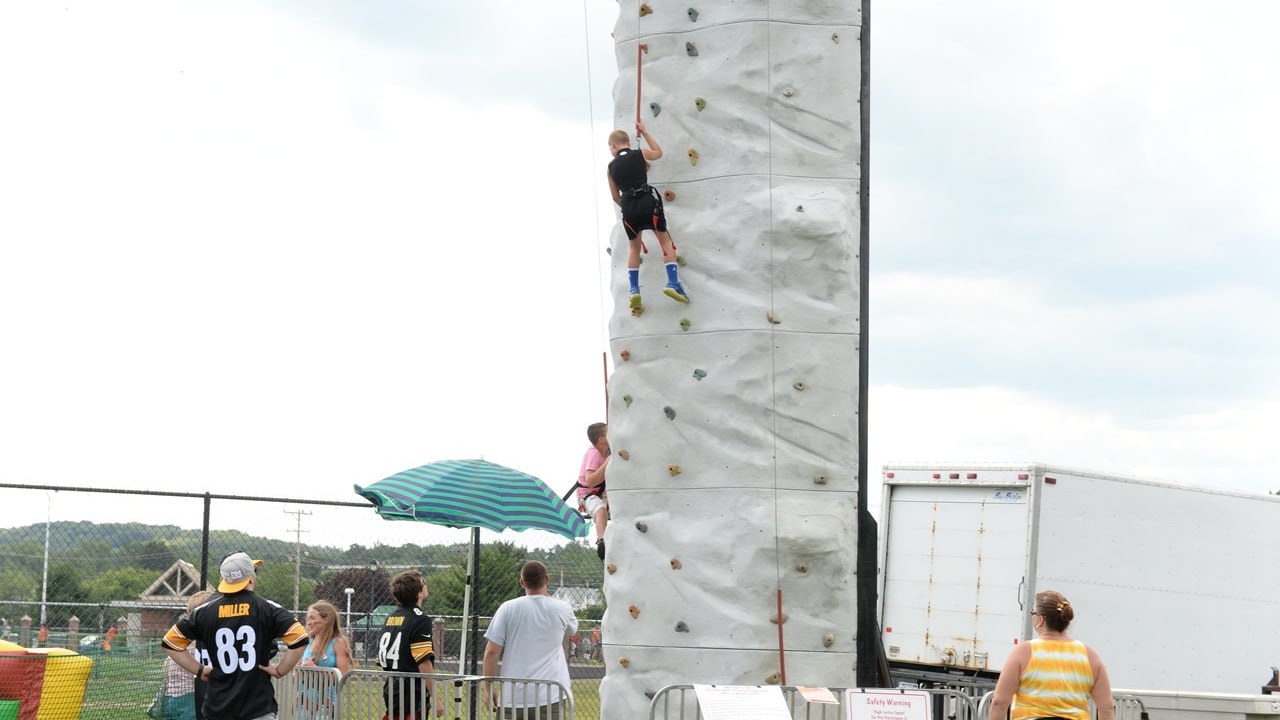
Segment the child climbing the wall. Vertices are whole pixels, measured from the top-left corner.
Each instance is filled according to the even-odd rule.
[[[610,448],[607,438],[607,423],[593,423],[587,427],[587,434],[590,445],[583,457],[576,486],[580,509],[592,518],[596,533],[598,557],[603,561],[605,553],[604,539],[609,513],[606,490],[605,475],[610,453]]]
[[[630,307],[634,316],[644,312],[639,286],[639,271],[642,242],[641,231],[652,230],[659,240],[667,276],[664,294],[678,302],[689,303],[689,298],[678,278],[675,246],[668,232],[662,201],[657,192],[647,181],[648,162],[658,160],[663,154],[661,147],[647,131],[642,121],[637,121],[636,130],[648,147],[644,149],[630,148],[630,137],[624,130],[615,130],[610,134],[608,144],[613,157],[608,166],[608,180],[613,201],[621,208],[623,223],[629,242],[627,264],[630,289]]]

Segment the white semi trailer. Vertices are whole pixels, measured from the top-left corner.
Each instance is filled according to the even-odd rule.
[[[1280,497],[1209,489],[1036,464],[1000,465],[892,465],[884,467],[880,538],[879,616],[885,656],[897,681],[990,684],[1014,645],[1033,637],[1029,614],[1036,592],[1052,588],[1068,596],[1077,614],[1069,632],[1099,650],[1116,688],[1257,694],[1280,657]]]

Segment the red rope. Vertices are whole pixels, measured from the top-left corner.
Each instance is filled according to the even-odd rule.
[[[642,66],[642,54],[647,53],[648,47],[646,43],[637,43],[637,80],[636,99],[636,122],[638,126],[641,119]]]
[[[777,603],[777,618],[779,645],[780,685],[787,686],[786,679],[785,659],[783,635],[782,591],[779,586],[776,593]]]

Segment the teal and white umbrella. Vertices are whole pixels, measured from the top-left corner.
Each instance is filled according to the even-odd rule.
[[[417,521],[457,528],[471,528],[472,536],[464,598],[463,646],[458,671],[465,672],[470,659],[470,674],[476,673],[478,613],[476,602],[478,588],[479,528],[493,531],[538,529],[558,534],[571,540],[587,535],[587,527],[581,515],[558,496],[541,480],[531,475],[484,460],[449,460],[432,463],[398,473],[364,488],[356,484],[354,492],[370,501],[383,519]]]
[[[557,534],[572,540],[587,535],[587,526],[580,514],[568,505],[537,477],[500,465],[482,460],[448,460],[428,464],[398,473],[364,488],[355,485],[355,492],[373,503],[379,515],[389,520],[411,520],[458,528],[482,528],[493,531],[538,529]]]

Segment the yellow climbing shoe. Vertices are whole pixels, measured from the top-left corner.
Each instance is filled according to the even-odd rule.
[[[677,282],[678,283],[669,283],[664,290],[664,294],[678,302],[684,303],[688,303],[689,299],[681,284]]]
[[[641,295],[637,293],[632,293],[630,296],[630,308],[633,315],[638,316],[643,313],[643,307]]]

